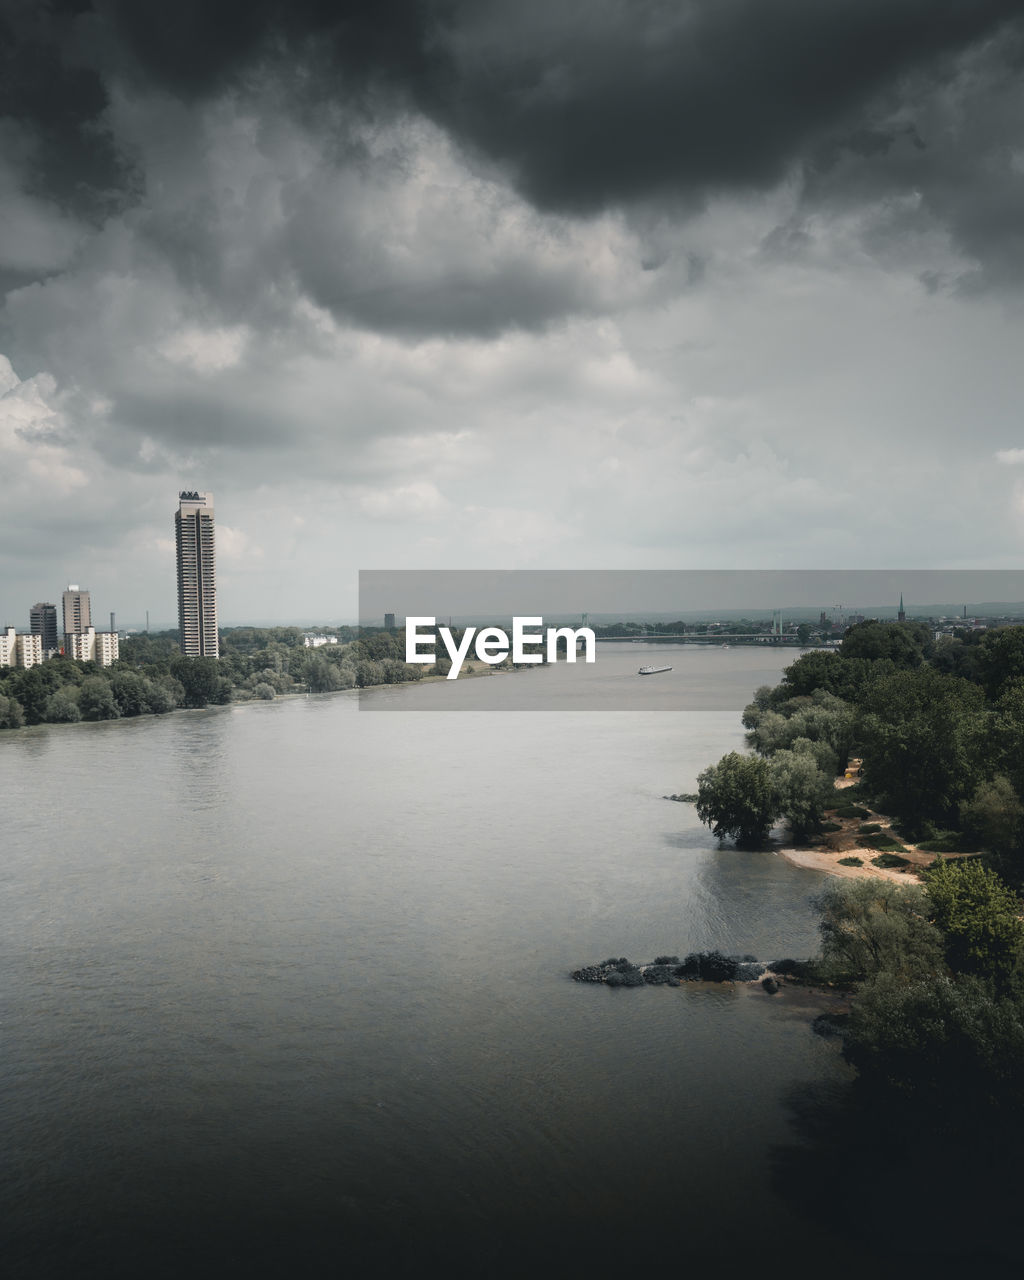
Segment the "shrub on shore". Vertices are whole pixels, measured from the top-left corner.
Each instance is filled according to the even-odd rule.
[[[880,868],[902,870],[911,865],[909,860],[895,853],[889,852],[884,852],[871,859],[872,864]]]

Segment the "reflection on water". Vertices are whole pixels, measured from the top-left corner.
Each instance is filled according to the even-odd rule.
[[[777,1252],[816,1236],[771,1187],[770,1151],[791,1134],[782,1096],[793,1081],[846,1078],[833,1046],[809,1034],[806,1017],[757,989],[691,986],[620,991],[573,985],[570,969],[614,954],[639,959],[713,946],[772,958],[814,949],[817,876],[768,855],[715,850],[688,807],[660,797],[692,788],[697,770],[742,740],[736,713],[365,716],[349,696],[179,714],[161,720],[11,734],[0,743],[7,795],[19,798],[4,868],[3,962],[10,1037],[2,1075],[7,1253],[24,1276],[150,1274],[311,1266],[317,1256],[410,1275],[431,1255],[473,1275],[536,1269],[743,1253],[734,1215]]]

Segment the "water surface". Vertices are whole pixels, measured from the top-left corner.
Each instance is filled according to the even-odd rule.
[[[345,1266],[356,1273],[418,1274],[429,1257],[456,1274],[543,1273],[642,1257],[658,1261],[813,1247],[814,1237],[771,1183],[771,1148],[792,1140],[784,1098],[795,1082],[845,1079],[833,1045],[812,1036],[801,1003],[730,985],[618,990],[573,984],[570,969],[618,954],[639,960],[713,946],[770,959],[815,949],[817,873],[796,869],[772,854],[718,850],[689,807],[661,797],[693,788],[697,771],[743,741],[737,711],[510,714],[440,710],[371,715],[349,694],[110,723],[24,730],[0,736],[6,826],[1,955],[5,997],[2,1105],[6,1254],[19,1276],[297,1272]],[[376,693],[382,698],[451,700],[487,682],[521,702],[548,672]],[[703,652],[708,679],[730,684],[743,657]],[[754,684],[772,682],[793,653],[760,654]]]

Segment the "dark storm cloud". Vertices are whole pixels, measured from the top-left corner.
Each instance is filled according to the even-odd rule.
[[[450,38],[457,69],[454,89],[439,109],[456,132],[493,156],[511,162],[525,191],[541,205],[579,211],[663,192],[771,185],[806,147],[896,79],[984,37],[1022,10],[1019,0],[952,0],[838,0],[809,4],[801,0],[727,0],[677,5],[659,3],[550,6],[529,0],[516,24],[486,20],[479,9],[464,10],[466,25]]]
[[[700,257],[676,235],[650,232],[666,209],[673,229],[715,194],[768,190],[793,171],[802,175],[802,210],[763,242],[766,255],[798,257],[812,246],[802,222],[807,210],[918,193],[919,204],[867,230],[881,246],[928,220],[949,229],[960,249],[982,264],[976,284],[1024,275],[1018,212],[1024,207],[1024,175],[1006,158],[1019,139],[1022,0],[521,0],[352,0],[180,0],[1,0],[0,148],[23,194],[48,199],[61,218],[29,247],[32,205],[6,239],[23,242],[0,263],[14,286],[61,268],[83,228],[128,209],[138,250],[167,265],[183,289],[207,298],[220,318],[272,326],[293,285],[336,316],[378,331],[494,335],[514,326],[537,331],[568,314],[603,314],[640,297],[688,287]],[[592,270],[589,246],[569,241],[593,214],[627,208],[635,238]],[[204,130],[218,107],[256,121],[252,142]],[[526,225],[507,183],[547,220]],[[291,161],[304,148],[317,157],[304,168]],[[971,65],[969,89],[950,92]],[[949,283],[924,267],[931,288]],[[410,178],[425,155],[426,178]],[[446,160],[438,136],[455,144]]]
[[[30,0],[5,0],[0,6],[0,119],[25,132],[23,145],[29,150],[26,185],[30,191],[44,193],[64,205],[73,205],[81,212],[104,212],[110,207],[115,189],[124,185],[127,176],[105,131],[99,127],[99,119],[108,101],[103,79],[96,67],[83,63],[74,52],[77,10],[88,7],[66,2],[43,6]]]
[[[964,54],[942,84],[920,73],[906,78],[897,92],[880,95],[869,113],[874,119],[846,135],[840,131],[809,155],[805,167],[804,201],[820,208],[889,202],[889,208],[867,236],[870,249],[896,248],[927,224],[950,231],[958,248],[979,266],[960,272],[954,282],[929,275],[926,282],[939,288],[954,283],[962,291],[1001,285],[1019,286],[1024,275],[1024,168],[1020,161],[1024,109],[1024,28],[1019,24],[1003,35]]]
[[[1022,13],[1021,0],[691,0],[614,0],[562,3],[449,0],[366,0],[362,3],[330,3],[326,0],[181,0],[96,0],[95,6],[7,0],[4,9],[8,39],[7,113],[31,121],[52,146],[87,169],[93,186],[105,159],[94,124],[105,102],[104,81],[112,73],[144,79],[185,98],[210,94],[252,75],[281,74],[300,59],[316,70],[303,91],[314,97],[351,99],[382,85],[438,122],[466,146],[508,168],[521,191],[542,208],[582,212],[662,193],[771,185],[794,159],[881,90],[985,38]],[[83,178],[64,167],[60,175],[66,189]]]

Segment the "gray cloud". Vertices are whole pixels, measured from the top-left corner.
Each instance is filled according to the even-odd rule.
[[[61,572],[173,619],[169,501],[178,485],[214,489],[225,529],[225,616],[252,614],[271,582],[279,616],[316,613],[328,584],[363,564],[834,564],[1014,562],[1024,528],[1024,481],[997,457],[1019,452],[1019,326],[1003,292],[1020,288],[1021,117],[1019,4],[854,0],[716,0],[715,4],[589,3],[189,4],[0,2],[8,35],[0,143],[0,271],[5,271],[0,346],[15,367],[0,396],[0,463],[10,484],[0,529],[0,587],[32,603]],[[37,538],[23,537],[41,510],[54,512]],[[85,564],[64,563],[77,531]]]
[[[579,213],[667,192],[769,185],[811,148],[913,74],[943,84],[958,54],[988,40],[1009,46],[1019,35],[1020,4],[1006,0],[823,0],[810,6],[801,0],[697,0],[668,6],[660,0],[598,0],[582,4],[527,0],[512,7],[500,0],[227,0],[214,6],[193,0],[170,7],[152,0],[103,0],[44,6],[6,0],[2,11],[10,38],[3,114],[30,122],[61,162],[45,172],[69,194],[86,176],[93,189],[112,163],[101,121],[112,78],[139,88],[156,87],[187,102],[272,78],[298,103],[344,102],[372,112],[382,109],[381,91],[427,115],[466,145],[509,169],[521,190],[538,206]],[[847,144],[855,145],[857,126],[847,129]]]
[[[566,315],[608,310],[610,284],[625,299],[677,288],[699,260],[685,246],[642,234],[658,207],[677,225],[723,194],[768,190],[797,174],[804,211],[917,195],[917,204],[866,227],[869,249],[932,223],[946,229],[978,265],[975,287],[1024,271],[1019,214],[1024,208],[1024,177],[1012,156],[1019,141],[1023,28],[1019,0],[774,0],[696,0],[675,6],[652,0],[576,3],[422,0],[331,3],[319,0],[233,0],[217,5],[128,0],[40,4],[0,0],[7,51],[0,108],[11,213],[1,266],[15,285],[64,265],[84,231],[118,215],[129,217],[138,240],[171,265],[185,287],[208,295],[223,317],[276,321],[292,284],[335,314],[373,328],[423,333],[497,333],[510,326],[542,327]],[[597,213],[624,208],[640,236],[627,253],[653,276],[669,267],[669,284],[594,277],[568,255],[535,255],[532,242],[563,240]],[[766,251],[797,252],[799,219],[765,242]],[[509,225],[524,219],[509,184],[541,220],[518,235]],[[249,122],[251,137],[232,136],[223,121],[231,107]],[[451,176],[458,155],[474,169],[475,192]],[[232,150],[251,164],[218,163]],[[944,286],[939,272],[923,268],[932,286]],[[221,131],[210,113],[221,103]]]

